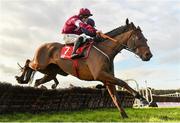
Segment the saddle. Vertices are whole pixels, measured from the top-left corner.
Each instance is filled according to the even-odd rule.
[[[78,65],[79,67],[78,60],[80,59],[84,59],[88,58],[90,51],[90,50],[93,45],[94,41],[92,40],[89,41],[79,47],[76,51],[77,54],[79,54],[79,57],[75,59],[71,59],[71,53],[72,55],[74,45],[64,45],[60,51],[60,58],[65,59],[71,60],[72,62],[72,66],[75,72],[74,76],[78,77],[79,79]]]
[[[76,53],[80,55],[79,56],[78,58],[82,58],[85,59],[89,56],[90,50],[94,42],[95,41],[89,41],[87,42],[81,46],[77,49]],[[73,47],[75,46],[72,45],[67,45],[63,46],[63,47],[60,51],[60,58],[65,59],[74,60],[72,59],[71,59],[71,55],[73,51]]]

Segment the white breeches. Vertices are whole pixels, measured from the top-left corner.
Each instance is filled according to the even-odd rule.
[[[77,37],[78,39],[80,35],[72,34],[65,34],[63,35],[63,39],[65,43],[65,44],[69,44],[74,43],[77,39]]]
[[[63,39],[65,43],[66,44],[70,44],[76,42],[77,40],[80,36],[83,37],[83,38],[85,42],[87,38],[89,38],[84,35],[68,34],[63,34]]]

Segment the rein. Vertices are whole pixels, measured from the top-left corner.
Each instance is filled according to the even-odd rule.
[[[114,39],[107,35],[102,33],[99,33],[100,36],[105,39],[108,39],[116,43],[119,41],[115,39]],[[127,45],[121,44],[121,45],[125,47],[125,49],[129,51],[134,53],[134,50],[138,47],[135,47],[135,40],[133,40],[133,48],[129,48]],[[130,38],[131,38],[132,34],[131,32],[131,35],[129,37],[128,42]]]
[[[100,36],[105,39],[108,39],[116,43],[117,41],[118,40],[114,39],[107,35],[102,33],[99,33]]]

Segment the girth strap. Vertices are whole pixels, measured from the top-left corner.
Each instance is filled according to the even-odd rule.
[[[75,71],[75,75],[78,79],[79,78],[78,65],[78,59],[74,59],[76,60],[73,60],[73,67]]]

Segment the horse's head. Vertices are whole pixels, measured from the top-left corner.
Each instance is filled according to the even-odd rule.
[[[151,59],[152,55],[152,54],[149,47],[147,43],[147,39],[144,36],[140,28],[141,27],[137,27],[137,29],[132,22],[131,24],[132,30],[131,30],[132,32],[128,40],[127,39],[126,49],[130,50],[131,51],[137,55],[144,61],[149,61]],[[127,26],[129,24],[127,20],[126,22]]]

